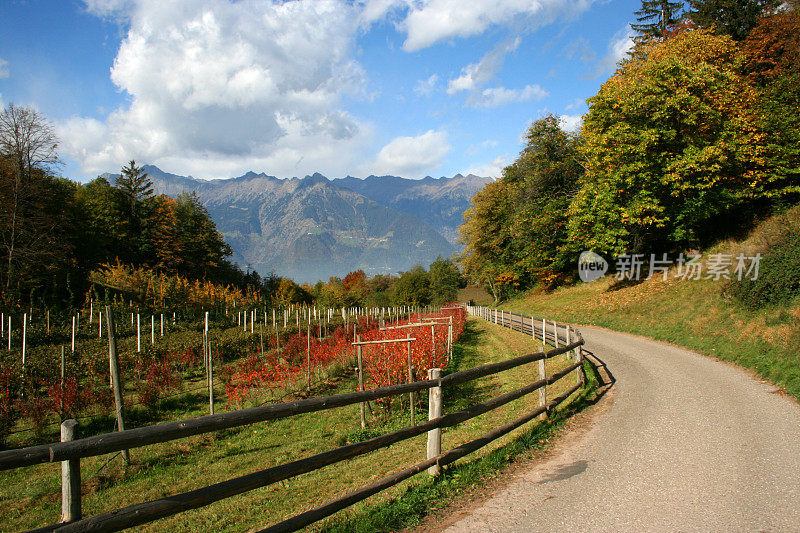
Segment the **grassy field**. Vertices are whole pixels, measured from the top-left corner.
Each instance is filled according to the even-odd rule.
[[[774,306],[756,311],[746,309],[723,296],[723,283],[709,280],[663,280],[659,277],[634,285],[618,285],[612,276],[594,282],[562,288],[551,293],[533,292],[504,302],[499,306],[505,309],[568,322],[601,326],[669,342],[752,369],[760,376],[778,385],[800,400],[800,305]]]
[[[85,516],[207,485],[309,455],[361,438],[357,405],[235,429],[132,450],[132,465],[124,469],[119,456],[82,459],[83,507]],[[422,435],[368,455],[172,517],[141,528],[146,531],[240,531],[273,523],[424,459],[426,437]],[[493,452],[501,446],[511,444],[511,450],[532,445],[553,428],[553,422],[531,433],[529,425],[506,436],[432,482],[423,474],[363,503],[324,527],[341,527],[343,519],[364,523],[364,516],[375,516],[375,509],[389,509],[394,521],[381,518],[382,528],[400,526],[415,520],[427,509],[398,513],[396,505],[418,489],[408,487],[457,487],[469,477],[457,473],[475,463],[479,477],[509,452]],[[10,531],[37,527],[57,520],[60,506],[60,465],[41,465],[0,473],[0,529]],[[538,350],[540,345],[524,335],[472,318],[459,344],[454,347],[452,370],[470,367]],[[445,391],[445,412],[451,412],[534,381],[538,374],[533,364]],[[447,450],[531,409],[538,402],[535,394],[443,432],[443,447]],[[382,432],[408,425],[408,413],[386,414],[377,407],[370,420],[370,429]],[[356,384],[347,372],[314,390],[318,395],[352,391]],[[174,406],[176,417],[183,418],[205,414],[205,406],[196,397]],[[553,395],[575,383],[569,376],[550,389]],[[548,362],[548,374],[566,364],[562,356]],[[425,417],[421,403],[418,418]],[[418,496],[415,501],[430,501]]]

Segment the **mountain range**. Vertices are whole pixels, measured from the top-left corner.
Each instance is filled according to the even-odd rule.
[[[236,178],[204,180],[164,172],[151,164],[143,167],[153,183],[155,192],[175,197],[184,192],[196,192],[233,251],[232,260],[244,268],[290,277],[299,282],[325,280],[332,276],[342,277],[350,271],[362,268],[367,274],[395,273],[418,264],[427,265],[439,256],[448,257],[458,250],[457,229],[473,195],[492,179],[472,175],[414,180],[391,176],[372,176],[362,179],[352,177],[329,179],[318,173],[302,178],[281,179],[261,173],[249,172]],[[118,175],[104,174],[112,183]]]

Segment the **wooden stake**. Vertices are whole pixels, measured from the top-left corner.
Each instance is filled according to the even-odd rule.
[[[124,411],[122,391],[117,351],[113,311],[111,306],[106,306],[107,325],[109,344],[109,355],[112,385],[114,393],[117,425],[119,431],[124,431]],[[127,466],[130,462],[130,458],[128,449],[122,451],[123,463]]]
[[[307,378],[307,390],[310,390],[311,379],[310,358],[311,338],[310,334],[311,326],[311,322],[309,319],[307,330],[307,351],[306,362],[307,370],[306,368]]]
[[[27,314],[24,314],[23,325],[22,348],[22,364],[24,368],[26,359],[26,340],[27,318]]]
[[[357,359],[357,367],[358,377],[359,391],[364,391],[363,363],[362,356],[362,345],[358,344],[356,347]],[[365,403],[360,401],[360,423],[362,429],[366,428]],[[360,342],[360,336],[356,336],[356,342]]]
[[[410,383],[414,382],[413,371],[411,349],[411,337],[410,333],[407,333],[407,360],[408,382]],[[411,420],[411,426],[415,425],[415,414],[416,396],[414,392],[410,392],[409,395],[410,406]]]
[[[442,416],[442,388],[438,386],[429,389],[429,421]],[[427,441],[427,459],[432,459],[441,454],[441,428],[436,428],[428,432]],[[428,380],[438,380],[441,376],[441,369],[437,368],[432,368],[428,370]],[[440,471],[440,466],[437,464],[428,468],[428,474],[432,476],[437,475]]]
[[[81,502],[81,494],[80,459],[72,459],[61,462],[61,473],[62,501],[61,522],[64,523],[76,521],[82,519]],[[61,442],[66,442],[73,441],[76,437],[77,420],[69,419],[61,423]]]

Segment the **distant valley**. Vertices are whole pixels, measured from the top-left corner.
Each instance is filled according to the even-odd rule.
[[[370,176],[365,179],[349,177],[330,180],[318,173],[304,178],[281,179],[251,172],[237,178],[213,180],[202,180],[167,173],[148,164],[144,168],[153,182],[156,193],[177,196],[184,192],[196,192],[234,252],[232,259],[244,268],[254,269],[263,274],[272,272],[304,283],[341,275],[360,268],[371,275],[406,270],[418,263],[427,265],[439,256],[448,257],[458,250],[457,229],[473,195],[491,179],[471,175],[446,178],[414,180],[391,176]],[[105,174],[112,183],[117,175]]]

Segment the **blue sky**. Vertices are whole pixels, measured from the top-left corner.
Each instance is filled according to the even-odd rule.
[[[578,128],[586,99],[595,93],[630,45],[630,23],[639,0],[471,0],[299,0],[288,2],[257,0],[4,0],[0,5],[0,103],[35,106],[53,122],[60,137],[65,176],[85,180],[107,171],[117,171],[127,160],[156,164],[165,171],[205,178],[231,177],[252,170],[282,177],[302,176],[318,171],[330,177],[387,173],[414,178],[468,173],[495,176],[518,155],[527,126],[548,112],[563,116],[564,128]]]

